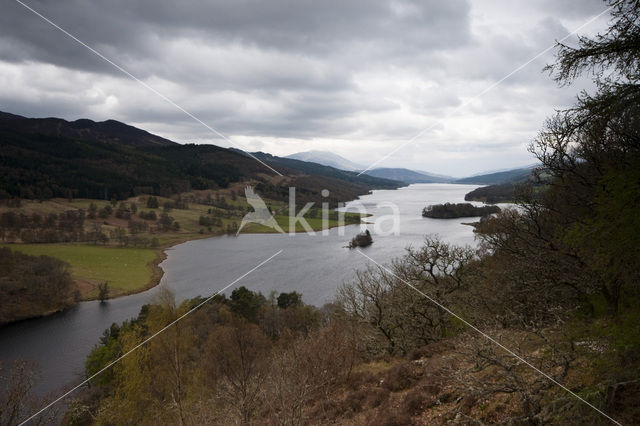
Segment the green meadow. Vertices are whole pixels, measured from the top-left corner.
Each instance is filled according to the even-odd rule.
[[[153,262],[156,258],[157,250],[145,248],[123,248],[82,244],[3,244],[2,246],[31,255],[45,255],[57,258],[70,264],[72,277],[79,285],[84,298],[93,298],[97,296],[96,285],[107,280],[110,290],[110,297],[121,295],[141,290],[151,284],[154,273]]]
[[[6,243],[0,245],[31,255],[47,255],[67,262],[71,267],[71,274],[79,289],[82,299],[95,299],[98,295],[98,285],[106,281],[109,286],[109,297],[111,298],[141,291],[156,283],[161,275],[161,271],[154,263],[162,254],[164,248],[190,240],[209,237],[227,232],[235,233],[234,228],[240,224],[248,206],[241,196],[233,201],[230,191],[221,191],[226,198],[228,205],[235,206],[228,215],[212,214],[212,210],[219,211],[216,207],[189,201],[187,209],[174,208],[167,212],[180,226],[160,231],[157,227],[157,221],[146,221],[150,227],[156,227],[153,232],[146,231],[136,234],[149,240],[155,239],[154,245],[143,248],[122,246],[111,234],[118,229],[126,229],[129,220],[115,217],[113,213],[106,217],[98,217],[85,220],[85,232],[97,223],[105,234],[111,236],[106,245],[92,245],[84,243],[62,243],[42,244]],[[19,212],[28,215],[35,213],[43,215],[54,213],[58,214],[74,209],[88,210],[91,203],[96,204],[98,211],[111,203],[101,200],[75,199],[71,201],[61,199],[41,201],[23,200]],[[280,213],[275,216],[277,222],[285,232],[294,231],[289,229],[289,217],[283,213],[287,207],[286,203],[267,200],[270,207]],[[304,219],[315,232],[323,229],[322,212],[317,208]],[[250,223],[242,229],[242,233],[272,233],[277,231],[262,225]],[[146,207],[146,196],[128,198],[125,203],[136,203],[139,213],[152,211]],[[221,226],[208,227],[199,224],[202,216],[220,218]],[[346,213],[344,221],[348,224],[360,222],[360,214]],[[342,225],[335,217],[327,222],[329,227]],[[299,221],[295,227],[295,232],[305,232],[305,229]],[[0,206],[0,213],[12,210],[9,206]],[[167,198],[157,197],[160,204],[171,200]],[[162,214],[163,209],[157,208],[157,215]],[[138,215],[133,215],[134,220],[141,221]]]

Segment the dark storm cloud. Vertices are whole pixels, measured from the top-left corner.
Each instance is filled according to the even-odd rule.
[[[278,154],[311,149],[332,149],[363,162],[376,160],[426,127],[431,129],[412,148],[398,152],[387,165],[404,165],[425,160],[418,168],[442,167],[448,157],[438,157],[437,152],[465,153],[483,151],[489,157],[502,149],[501,162],[530,139],[551,109],[570,104],[573,94],[559,91],[540,69],[553,58],[550,52],[516,73],[480,99],[467,101],[605,8],[600,0],[563,1],[459,0],[316,1],[306,0],[266,1],[250,0],[108,0],[24,0],[29,5],[232,139]],[[226,144],[186,115],[136,83],[13,0],[4,1],[0,15],[0,109],[30,116],[86,117],[98,120],[113,118],[138,125],[181,142],[195,141]]]
[[[406,58],[435,49],[451,49],[469,41],[468,24],[469,5],[463,0],[441,1],[345,2],[341,0],[313,1],[193,1],[123,0],[107,1],[64,0],[60,1],[30,1],[26,3],[85,42],[106,54],[124,62],[162,55],[167,43],[177,38],[195,38],[206,44],[232,44],[311,56],[331,57],[343,55],[361,60],[364,55],[371,61],[386,61],[392,58]],[[16,2],[6,1],[0,16],[0,58],[9,61],[33,60],[92,71],[115,72],[111,68],[81,49],[72,41]],[[157,71],[140,69],[143,75]]]

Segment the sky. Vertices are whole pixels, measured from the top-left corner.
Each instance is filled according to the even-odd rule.
[[[579,90],[591,88],[592,82],[586,77],[567,87],[559,87],[542,68],[554,60],[553,49],[540,54],[583,25],[577,34],[592,35],[606,28],[608,13],[584,26],[586,22],[607,8],[601,0],[425,0],[421,1],[199,0],[20,0],[147,85],[141,84],[14,0],[4,0],[0,17],[0,110],[30,117],[59,117],[67,119],[119,120],[181,143],[205,143],[282,155],[311,150],[328,150],[365,166],[408,168],[456,176],[531,164],[536,161],[526,148],[555,110],[570,107]],[[575,46],[576,37],[571,35],[564,43]],[[208,126],[185,114],[184,109]]]

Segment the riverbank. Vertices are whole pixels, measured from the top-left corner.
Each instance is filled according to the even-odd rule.
[[[109,290],[106,299],[115,300],[147,291],[157,286],[164,276],[164,270],[159,266],[167,257],[167,250],[185,243],[209,238],[226,236],[226,232],[218,232],[214,234],[202,234],[198,233],[183,235],[159,235],[163,244],[153,248],[137,248],[108,245],[96,245],[84,243],[33,244],[13,243],[0,244],[0,247],[6,247],[14,251],[34,256],[48,256],[61,260],[70,265],[72,279],[79,293],[69,299],[65,306],[60,308],[34,312],[30,315],[2,324],[7,325],[54,315],[73,309],[79,303],[99,300],[99,285],[107,281]],[[346,213],[350,219],[342,223],[336,220],[327,221],[328,226],[324,227],[321,219],[308,218],[308,223],[314,232],[361,223],[361,218],[369,215]],[[257,234],[278,233],[279,231],[261,225],[253,224],[240,234]],[[277,215],[278,222],[285,231],[289,233],[289,217]],[[294,232],[301,234],[307,231],[298,222]]]
[[[326,234],[320,232],[313,236],[302,232],[294,238],[276,233],[267,233],[233,236],[205,234],[184,231],[169,238],[158,237],[160,245],[153,249],[150,261],[154,261],[157,253],[165,253],[167,258],[162,265],[162,283],[174,292],[177,303],[200,296],[206,297],[236,282],[225,294],[240,286],[268,295],[272,292],[299,292],[305,303],[320,307],[333,300],[340,283],[353,281],[356,270],[364,270],[371,262],[358,253],[343,248],[360,230],[358,224],[341,228],[335,227]],[[110,300],[106,303],[95,301],[82,302],[64,312],[0,327],[0,360],[26,359],[38,363],[40,378],[36,385],[38,396],[60,391],[61,387],[74,384],[83,372],[86,358],[105,330],[113,323],[121,323],[137,316],[142,306],[153,301],[158,287],[149,290]],[[472,228],[460,224],[461,220],[438,221],[419,217],[423,203],[435,204],[447,201],[461,202],[471,186],[424,184],[398,190],[380,190],[361,197],[360,203],[365,204],[372,216],[368,221],[391,213],[384,203],[393,203],[400,209],[400,234],[374,234],[375,244],[367,248],[367,255],[383,264],[406,253],[406,246],[419,247],[427,234],[437,233],[456,245],[474,244]],[[253,273],[247,275],[248,271],[279,250],[284,250],[281,254]]]
[[[42,243],[31,244],[15,243],[5,243],[0,245],[23,253],[37,256],[44,255],[57,258],[68,263],[71,268],[71,273],[79,294],[70,306],[80,301],[90,301],[99,299],[98,286],[107,281],[109,290],[107,298],[114,299],[146,291],[158,285],[163,276],[163,272],[159,265],[167,257],[166,250],[186,242],[228,234],[221,229],[210,232],[192,232],[188,223],[181,232],[177,231],[153,234],[160,244],[156,247],[148,248],[131,247],[113,244],[61,243],[46,244]],[[336,219],[328,220],[326,228],[320,218],[306,218],[314,232],[343,225]],[[250,224],[242,230],[241,234],[259,234],[279,231],[262,225]],[[285,232],[293,231],[289,226],[289,216],[276,215],[276,220]],[[355,224],[361,222],[361,215],[348,213],[344,224]],[[295,232],[306,232],[305,228],[298,222],[295,227]],[[36,313],[33,317],[39,317],[58,312]],[[186,212],[181,212],[180,217],[187,223]],[[199,211],[203,207],[195,206],[195,210]],[[320,210],[316,214],[323,214]],[[44,208],[51,207],[45,204]]]
[[[69,272],[79,294],[74,295],[75,301],[93,300],[98,298],[98,285],[107,281],[111,296],[117,296],[140,291],[145,287],[149,287],[152,283],[152,279],[157,273],[158,265],[162,260],[162,254],[160,250],[148,248],[128,248],[108,246],[98,246],[86,244],[3,244],[2,246],[14,251],[33,256],[46,256],[58,259],[70,265]]]
[[[152,269],[152,276],[147,285],[138,289],[128,292],[116,295],[109,298],[115,298],[143,292],[152,288],[158,285],[165,273],[159,265],[167,258],[166,251],[181,244],[202,239],[218,237],[227,235],[223,232],[212,235],[205,235],[197,234],[187,238],[178,239],[174,240],[170,243],[156,249],[156,258],[148,264]],[[346,220],[343,223],[337,220],[329,220],[326,227],[324,227],[321,219],[313,218],[307,218],[307,222],[314,232],[318,232],[343,226],[363,223],[361,220],[372,215],[368,214],[345,213]],[[255,224],[251,224],[239,234],[256,234],[281,233],[277,230],[263,225]],[[286,233],[291,232],[288,216],[276,215],[276,221]],[[303,233],[307,231],[300,223],[296,223],[295,233]],[[96,300],[98,297],[94,297],[82,300]]]
[[[175,214],[185,225],[180,229],[154,233],[143,237],[149,241],[153,238],[159,244],[154,247],[132,247],[113,241],[101,244],[77,243],[5,243],[0,245],[28,255],[53,257],[69,264],[71,274],[75,287],[73,297],[69,297],[65,307],[44,312],[38,311],[27,317],[22,317],[15,321],[20,321],[49,316],[71,309],[79,303],[102,299],[115,299],[144,292],[157,286],[165,275],[160,265],[167,257],[166,251],[178,245],[191,241],[228,235],[230,230],[227,223],[227,229],[223,228],[224,223],[218,228],[209,228],[206,233],[201,227],[198,232],[194,231],[198,215],[211,213],[211,209],[206,206],[192,204],[186,209],[182,209]],[[366,215],[355,213],[343,213],[342,220],[334,210],[327,213],[315,208],[305,219],[310,228],[315,232],[347,225],[359,224]],[[94,201],[84,200],[76,200],[72,203],[62,200],[53,200],[48,202],[38,203],[28,202],[25,209],[27,213],[37,212],[43,215],[69,207],[69,204],[86,208]],[[285,233],[304,233],[308,230],[298,221],[291,227],[288,215],[275,213],[275,220]],[[251,223],[242,229],[241,234],[256,234],[277,233],[281,231],[259,224]],[[101,223],[112,228],[112,233],[121,228],[117,218],[108,217]],[[100,295],[99,286],[107,282],[108,290],[107,295]],[[129,203],[144,201],[136,198],[129,200]],[[102,208],[110,204],[106,202],[99,202]],[[96,226],[97,221],[89,222],[89,226]],[[330,219],[324,221],[325,216]]]

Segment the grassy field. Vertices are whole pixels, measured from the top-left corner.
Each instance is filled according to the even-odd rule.
[[[161,257],[165,248],[190,240],[209,237],[227,232],[235,233],[234,226],[239,226],[249,206],[243,196],[238,196],[234,201],[230,190],[208,191],[214,199],[220,194],[232,208],[226,211],[226,217],[219,208],[192,201],[203,199],[204,193],[186,193],[182,195],[190,198],[187,209],[172,209],[167,213],[179,223],[179,227],[160,231],[156,221],[145,220],[149,227],[147,231],[139,233],[138,237],[146,238],[147,244],[136,247],[121,247],[112,234],[119,229],[127,229],[128,220],[116,217],[113,213],[106,217],[85,220],[84,231],[88,232],[96,224],[110,238],[106,246],[77,243],[43,244],[23,244],[19,241],[3,245],[30,255],[46,255],[60,259],[71,265],[72,275],[80,290],[82,299],[92,299],[98,296],[97,284],[108,281],[110,290],[109,298],[141,291],[158,282],[162,272],[155,264]],[[19,209],[0,204],[0,212],[13,211],[25,214],[37,213],[44,215],[52,213],[60,214],[68,210],[83,209],[87,211],[93,202],[99,211],[110,202],[102,200],[74,199],[52,199],[41,202],[36,200],[23,200]],[[277,212],[275,219],[284,232],[289,232],[289,217],[283,214],[288,208],[284,202],[265,199],[269,207]],[[313,218],[305,218],[314,231],[323,230],[322,212],[315,209]],[[259,224],[249,224],[242,229],[242,233],[265,233],[277,231]],[[148,212],[146,195],[127,199],[125,203],[136,203],[139,212]],[[222,226],[203,226],[198,223],[201,216],[219,218]],[[360,215],[347,213],[347,223],[359,222]],[[339,220],[329,220],[328,227],[340,226]],[[297,222],[295,232],[305,232],[304,226]],[[171,199],[157,196],[160,206]],[[142,221],[138,214],[132,214],[132,220]],[[154,210],[159,217],[163,211],[161,207]],[[153,239],[153,245],[148,243]]]
[[[230,197],[228,191],[219,191],[226,195],[228,204],[240,209],[235,211],[235,216],[228,218],[221,218],[223,227],[214,227],[210,230],[206,227],[199,224],[199,216],[210,216],[207,211],[212,210],[212,206],[190,202],[187,209],[172,209],[167,213],[180,224],[180,229],[161,232],[156,232],[152,235],[148,233],[140,234],[150,238],[155,237],[160,241],[160,245],[166,247],[187,240],[223,234],[227,225],[240,224],[245,211],[248,205],[242,196],[233,201]],[[33,200],[23,200],[20,209],[12,209],[0,204],[0,213],[4,211],[16,210],[26,214],[37,213],[44,215],[51,213],[62,213],[68,210],[81,209],[87,211],[91,203],[95,204],[99,210],[111,203],[103,200],[75,199],[71,202],[64,199],[53,199],[42,202]],[[127,220],[117,219],[112,215],[108,219],[97,218],[93,220],[87,219],[85,228],[88,229],[91,222],[99,222],[106,234],[118,227],[127,227]],[[249,224],[243,228],[242,233],[258,233],[277,232],[272,229],[258,224]],[[152,211],[146,205],[146,196],[130,198],[124,202],[128,203],[135,202],[138,207],[138,212],[147,212]],[[306,220],[315,232],[323,229],[320,210],[316,210],[316,218],[307,217]],[[290,232],[288,215],[276,214],[276,221],[285,232]],[[286,210],[286,203],[266,199],[267,204],[276,211]],[[358,221],[359,215],[354,213],[346,213],[347,218]],[[337,220],[329,220],[328,226],[333,227],[341,225]],[[304,232],[304,227],[298,222],[295,231]],[[160,204],[170,200],[169,198],[157,197]],[[162,208],[154,209],[159,216],[163,212]],[[132,219],[141,220],[137,216],[133,215]],[[153,227],[155,222],[147,221]],[[112,240],[111,245],[116,244]]]
[[[97,296],[97,284],[108,281],[110,290],[110,297],[136,292],[150,285],[154,274],[153,263],[157,255],[157,251],[153,249],[104,247],[82,244],[3,244],[2,246],[31,255],[46,255],[60,259],[70,264],[73,279],[79,283],[83,299],[93,298]]]

